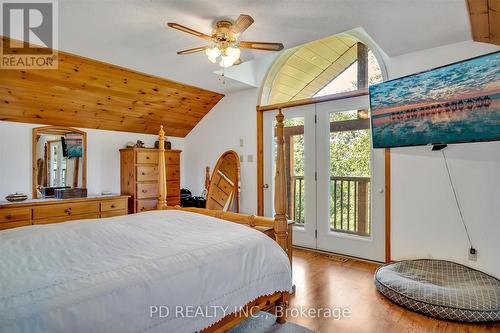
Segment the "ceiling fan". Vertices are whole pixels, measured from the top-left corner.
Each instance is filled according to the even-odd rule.
[[[233,65],[237,65],[241,63],[240,55],[241,53],[240,48],[261,50],[270,51],[279,51],[283,49],[283,44],[279,43],[244,41],[239,41],[238,39],[241,33],[245,31],[255,20],[249,15],[241,14],[234,22],[228,19],[216,20],[211,36],[197,31],[176,23],[168,23],[167,25],[172,28],[188,33],[211,42],[210,45],[189,49],[177,52],[180,55],[184,55],[204,51],[211,62],[215,63],[220,58],[219,65],[222,67],[229,67]]]

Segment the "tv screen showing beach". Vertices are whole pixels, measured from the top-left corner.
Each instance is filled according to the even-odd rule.
[[[500,140],[500,52],[486,55],[413,75],[377,84],[370,87],[371,116],[374,148],[380,148],[435,144],[457,143]]]

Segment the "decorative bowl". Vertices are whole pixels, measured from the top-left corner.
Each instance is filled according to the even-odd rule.
[[[11,194],[5,197],[6,200],[10,202],[20,202],[25,200],[29,197],[25,194],[15,193],[16,194]]]

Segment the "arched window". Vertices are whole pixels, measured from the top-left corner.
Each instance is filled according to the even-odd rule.
[[[281,103],[344,92],[365,88],[370,84],[381,82],[383,78],[381,67],[373,51],[358,39],[348,34],[339,34],[304,44],[286,51],[275,61],[265,81],[262,94],[261,105]]]

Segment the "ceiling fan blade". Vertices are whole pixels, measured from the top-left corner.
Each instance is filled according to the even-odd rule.
[[[197,31],[179,24],[175,23],[170,23],[170,21],[167,25],[172,28],[191,34],[198,37],[206,40],[210,40],[212,39],[211,36],[208,35]]]
[[[254,23],[254,19],[249,15],[241,14],[240,15],[232,26],[231,31],[234,34],[239,34],[246,30],[248,27]]]
[[[279,51],[283,49],[284,47],[282,43],[259,42],[249,41],[240,41],[239,43],[239,47],[242,48],[253,49],[271,51]]]
[[[177,54],[182,55],[191,54],[197,52],[203,51],[209,48],[209,46],[201,46],[203,47],[198,47],[190,49],[179,51],[178,50]]]

